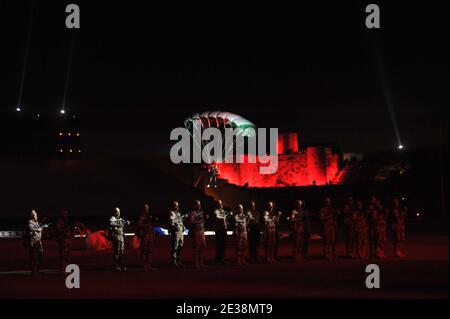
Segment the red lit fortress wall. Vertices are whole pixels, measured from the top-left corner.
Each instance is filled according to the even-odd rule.
[[[241,184],[241,165],[236,163],[217,163],[217,165],[219,169],[219,178],[226,179],[230,184],[241,185],[245,184],[245,182]]]
[[[308,185],[308,178],[307,161],[306,154],[303,152],[300,153],[284,155],[279,155],[278,170],[276,176],[277,186],[304,186]]]
[[[283,134],[279,134],[278,137],[278,154],[287,154],[298,153],[298,134],[296,133],[287,133]]]
[[[314,184],[318,185],[322,185],[326,184],[327,180],[326,171],[326,155],[325,148],[321,147],[307,147],[306,153],[307,159],[307,165],[309,185],[313,185]]]
[[[258,161],[255,163],[249,163],[247,154],[243,158],[243,163],[218,163],[219,171],[219,178],[225,179],[231,184],[242,186],[257,187],[274,187],[295,186],[324,185],[332,180],[338,171],[338,154],[333,154],[331,148],[321,147],[307,147],[307,149],[299,152],[297,133],[280,134],[278,148],[278,171],[274,174],[260,174],[260,167],[269,164],[262,164]]]
[[[277,174],[260,174],[259,170],[261,166],[265,165],[258,162],[253,164],[251,163],[244,163],[240,165],[241,174],[242,178],[242,185],[248,184],[248,186],[253,187],[272,187],[276,182]]]
[[[339,154],[333,154],[331,149],[327,147],[326,151],[326,155],[327,165],[326,169],[327,179],[329,183],[333,181],[339,171]]]

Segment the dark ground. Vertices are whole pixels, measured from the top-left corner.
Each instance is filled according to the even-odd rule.
[[[241,267],[231,265],[219,266],[209,262],[210,268],[198,271],[190,267],[192,254],[188,238],[184,251],[184,260],[190,266],[185,269],[173,269],[169,267],[168,237],[158,237],[154,261],[155,269],[150,273],[142,272],[139,267],[139,254],[137,249],[127,249],[125,261],[130,269],[124,273],[117,273],[110,270],[112,265],[111,251],[96,252],[83,250],[83,243],[81,239],[76,240],[72,261],[81,267],[81,288],[69,290],[65,286],[65,277],[55,273],[56,263],[56,243],[50,240],[43,242],[46,252],[43,275],[30,277],[27,267],[27,255],[19,240],[0,240],[0,298],[210,298],[409,298],[448,298],[449,293],[448,250],[448,235],[439,233],[431,235],[419,233],[409,236],[407,244],[408,257],[404,259],[390,257],[386,260],[350,260],[341,258],[333,262],[324,261],[321,256],[321,242],[316,240],[312,242],[311,252],[312,258],[299,265],[292,262],[289,256],[291,251],[288,240],[283,240],[280,261],[275,264],[258,264]],[[370,290],[365,287],[365,266],[371,263],[379,264],[381,271],[381,289]],[[214,256],[214,237],[208,237],[207,259],[212,260]],[[344,248],[341,239],[338,248],[338,254],[344,254]],[[228,256],[231,264],[234,255],[230,246]],[[389,242],[387,252],[392,257],[392,246]]]

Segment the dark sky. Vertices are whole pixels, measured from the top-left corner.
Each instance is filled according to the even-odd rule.
[[[381,9],[381,30],[366,30],[365,25],[364,1],[341,1],[333,5],[322,2],[315,6],[304,4],[295,8],[274,8],[249,15],[239,8],[212,8],[208,11],[197,9],[144,7],[145,1],[125,2],[76,1],[55,3],[47,1],[35,1],[22,105],[25,111],[55,114],[62,102],[71,41],[74,36],[72,63],[67,100],[68,109],[81,117],[85,147],[93,154],[104,154],[154,151],[169,143],[169,130],[181,125],[185,117],[202,110],[224,110],[237,113],[251,120],[259,127],[277,127],[282,131],[298,131],[300,142],[337,142],[344,151],[368,151],[396,147],[397,141],[382,84],[387,88],[397,120],[402,143],[411,148],[448,143],[448,1],[441,1],[416,3],[408,1],[379,2]],[[0,64],[1,93],[0,98],[1,116],[13,111],[17,103],[32,1],[3,0],[0,5],[1,43],[2,58]],[[81,9],[81,30],[73,31],[65,28],[65,5],[72,2],[79,4]]]

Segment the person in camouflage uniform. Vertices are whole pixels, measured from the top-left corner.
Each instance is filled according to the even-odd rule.
[[[258,250],[260,243],[261,232],[260,219],[261,218],[260,214],[256,209],[256,205],[254,201],[251,200],[249,210],[247,211],[248,221],[248,246],[250,258],[251,262],[259,263]]]
[[[279,245],[280,243],[281,238],[281,234],[279,228],[279,222],[281,219],[283,215],[284,214],[280,211],[276,209],[278,209],[275,202],[273,202],[273,213],[276,217],[275,216],[276,221],[275,226],[275,237],[274,256],[274,260],[278,260]]]
[[[361,201],[357,201],[355,208],[353,212],[352,217],[353,224],[355,236],[355,250],[357,258],[366,258],[367,256],[368,232],[367,215],[363,208],[363,205]]]
[[[192,235],[193,243],[193,250],[194,264],[196,269],[204,268],[206,267],[204,263],[204,251],[206,248],[206,243],[204,231],[204,224],[207,218],[201,208],[201,203],[198,199],[194,202],[194,206],[193,211],[189,214],[190,228],[189,234]]]
[[[377,223],[377,235],[378,241],[377,239],[376,256],[379,258],[386,258],[385,251],[385,245],[387,238],[386,230],[387,226],[387,212],[382,205],[380,200],[378,199],[377,198],[376,208],[379,212],[380,216]]]
[[[398,198],[394,198],[392,207],[389,210],[390,217],[392,222],[392,226],[394,239],[394,246],[395,256],[402,258],[406,257],[404,245],[405,241],[405,231],[407,212],[407,207],[400,205],[400,201]]]
[[[295,204],[295,208],[291,212],[289,217],[289,221],[291,224],[291,228],[293,236],[293,249],[295,261],[299,263],[303,261],[306,256],[310,235],[310,227],[308,218],[307,213],[303,201],[297,200]]]
[[[354,245],[355,247],[355,237],[353,225],[352,216],[354,209],[354,201],[352,196],[349,196],[345,205],[342,212],[343,216],[344,234],[345,238],[346,258],[354,258],[355,256]]]
[[[68,210],[64,209],[60,211],[60,216],[56,222],[56,239],[58,247],[60,270],[61,273],[65,273],[66,266],[70,263],[72,248],[72,243],[74,236],[74,230],[75,226],[72,220],[70,220]]]
[[[169,229],[169,233],[171,237],[171,247],[172,263],[174,267],[184,267],[184,265],[180,259],[182,250],[184,243],[184,235],[185,227],[183,221],[185,217],[179,211],[179,203],[175,201],[172,204],[171,212],[170,210],[169,215],[170,224]]]
[[[310,245],[311,237],[311,232],[310,217],[310,213],[306,207],[306,201],[302,199],[302,206],[304,210],[305,214],[305,228],[303,246],[302,251],[303,249],[303,258],[308,260],[309,256],[308,254]]]
[[[273,202],[267,202],[267,208],[263,215],[264,229],[264,237],[265,253],[266,261],[269,263],[273,263],[275,260],[276,233],[276,225],[279,219],[279,214],[274,212],[274,206]]]
[[[146,271],[150,271],[152,267],[152,258],[153,248],[155,237],[154,228],[157,218],[150,214],[150,208],[149,204],[145,204],[143,209],[138,219],[137,223],[138,231],[138,236],[140,241],[141,257],[141,261],[145,272]]]
[[[234,215],[235,227],[234,233],[236,248],[237,264],[240,266],[248,264],[245,260],[245,253],[248,242],[247,241],[247,231],[248,217],[244,214],[244,210],[243,205],[239,204],[236,210],[236,214]]]
[[[377,199],[373,194],[370,199],[367,208],[368,231],[369,251],[369,257],[375,257],[376,255],[376,251],[375,253],[377,240],[376,231],[376,227],[377,221],[379,217],[378,212],[376,208],[376,203]]]
[[[120,209],[115,206],[113,214],[110,218],[109,223],[109,232],[111,232],[110,237],[112,241],[114,264],[115,262],[114,270],[119,271],[124,271],[127,269],[122,264],[122,260],[124,252],[125,245],[124,240],[124,229],[126,225],[130,225],[130,222],[120,217]]]
[[[385,230],[386,226],[384,210],[379,200],[373,195],[370,200],[367,212],[368,213],[369,231],[369,238],[370,256],[378,258],[386,258],[384,251],[383,245],[385,238]]]
[[[324,201],[324,206],[320,209],[319,213],[319,217],[322,222],[323,227],[324,243],[323,249],[324,255],[328,260],[332,260],[336,258],[335,248],[336,244],[336,210],[332,207],[330,198],[326,198]]]
[[[231,214],[224,210],[222,201],[218,200],[216,203],[217,207],[212,215],[215,217],[215,228],[216,250],[216,261],[219,263],[224,264],[225,262],[226,240],[227,238],[228,218]]]
[[[38,223],[38,216],[36,211],[32,209],[28,222],[26,234],[26,242],[28,247],[30,259],[30,263],[32,275],[37,275],[40,271],[40,266],[42,262],[43,258],[43,248],[41,240],[42,238],[42,232],[45,227],[49,226]]]

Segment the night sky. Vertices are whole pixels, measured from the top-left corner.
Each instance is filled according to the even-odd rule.
[[[298,131],[302,143],[336,142],[345,151],[370,151],[395,148],[398,144],[386,100],[391,99],[402,141],[408,149],[448,144],[448,1],[441,1],[416,3],[395,1],[380,3],[381,11],[381,31],[365,29],[365,2],[345,1],[332,5],[322,2],[315,6],[302,5],[294,9],[268,8],[263,12],[249,14],[238,8],[197,9],[144,7],[144,1],[128,2],[71,1],[81,6],[81,29],[74,31],[65,28],[65,2],[2,0],[0,6],[1,44],[0,78],[1,84],[0,99],[1,117],[14,112],[18,99],[31,8],[34,3],[31,38],[25,76],[22,106],[26,112],[55,114],[62,103],[70,49],[73,40],[72,64],[67,97],[67,109],[82,118],[84,148],[92,154],[146,154],[159,151],[169,144],[169,133],[173,127],[181,126],[185,117],[204,110],[224,110],[242,115],[260,127],[277,127],[282,131]],[[388,90],[388,99],[383,92],[383,84]]]

